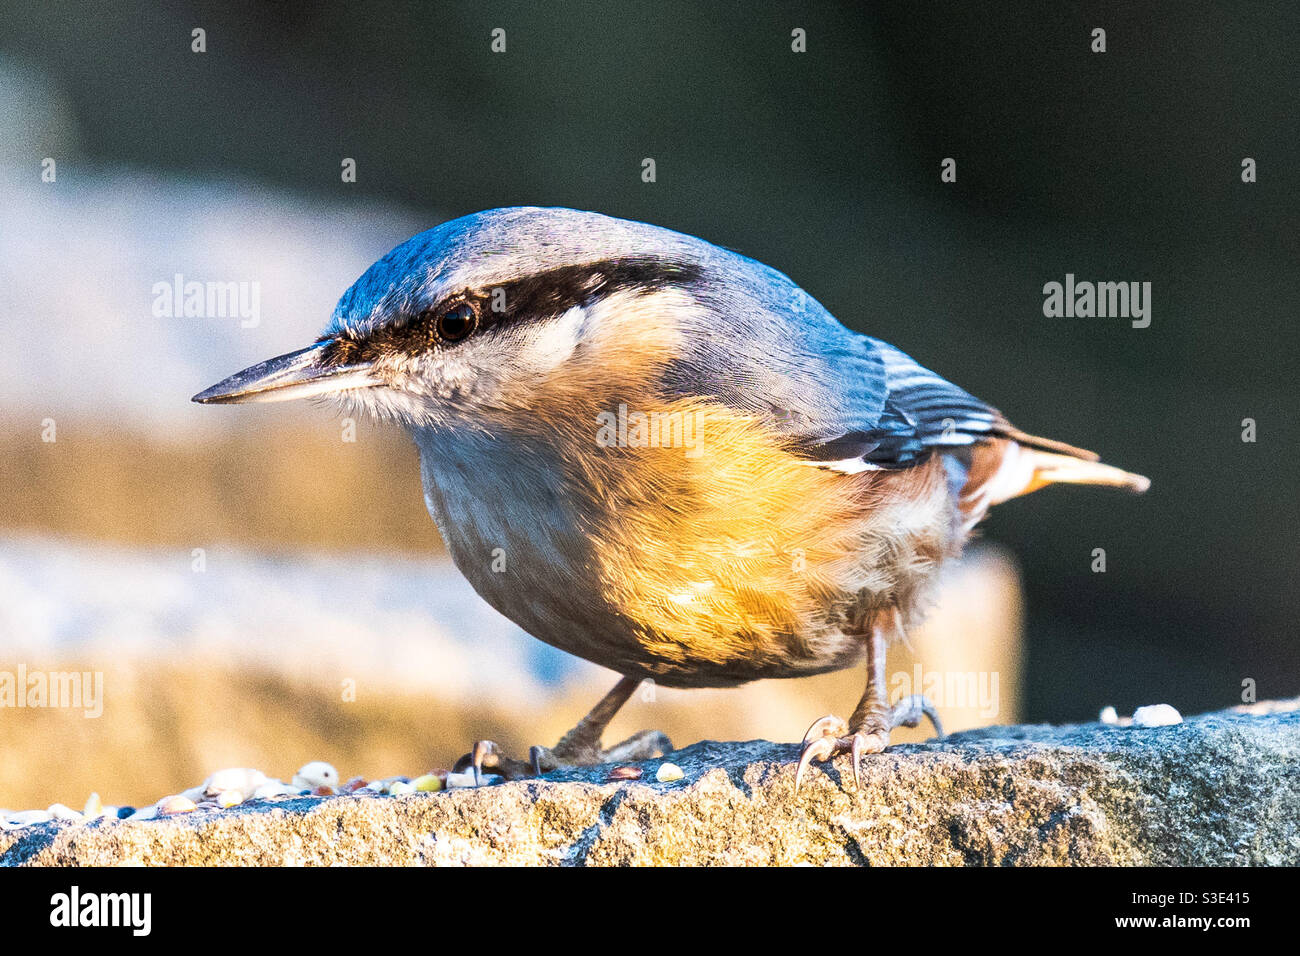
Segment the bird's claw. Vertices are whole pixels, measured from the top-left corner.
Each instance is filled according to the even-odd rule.
[[[850,734],[844,720],[833,715],[828,715],[814,722],[804,737],[795,780],[795,791],[799,791],[806,768],[814,761],[824,762],[838,755],[847,753],[851,755],[855,787],[861,788],[860,759],[863,755],[882,751],[888,744],[888,731],[870,730],[863,729]]]
[[[495,766],[500,756],[498,745],[489,740],[480,740],[475,743],[471,753],[475,786],[481,786],[483,766],[486,761],[491,761],[490,766]]]
[[[861,789],[860,764],[862,756],[883,751],[889,744],[890,731],[897,726],[917,727],[924,717],[929,717],[934,725],[937,736],[944,736],[935,705],[922,695],[911,695],[902,699],[886,712],[885,719],[871,719],[851,732],[845,720],[829,714],[813,722],[804,736],[795,779],[795,792],[799,791],[805,771],[813,761],[824,762],[846,753],[851,756],[855,788]]]
[[[805,770],[813,760],[822,761],[827,760],[834,756],[839,737],[835,734],[819,735],[809,739],[817,725],[829,719],[838,719],[829,717],[817,721],[805,737],[802,747],[795,778],[795,792],[799,790]]]
[[[484,770],[491,771],[507,780],[528,776],[531,769],[530,765],[506,756],[495,742],[490,740],[477,740],[470,752],[462,756],[453,767],[453,772],[462,773],[472,769],[475,786],[482,786],[484,782]]]
[[[813,722],[805,734],[802,742],[805,747],[814,741],[845,736],[848,732],[848,725],[843,719],[833,715],[827,715]]]
[[[666,755],[674,749],[669,738],[659,731],[643,731],[605,750],[596,745],[580,747],[557,747],[553,749],[540,746],[531,746],[527,762],[505,756],[497,744],[490,740],[478,740],[471,751],[460,758],[453,768],[454,772],[462,773],[472,769],[476,785],[483,785],[483,771],[492,771],[507,780],[541,776],[551,771],[570,766],[587,766],[610,762],[640,761]]]
[[[937,709],[930,699],[918,693],[901,698],[894,706],[891,713],[891,727],[904,726],[911,728],[919,726],[923,718],[928,717],[934,728],[936,737],[945,736]]]

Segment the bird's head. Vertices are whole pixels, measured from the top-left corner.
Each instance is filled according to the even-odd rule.
[[[599,346],[607,363],[621,355],[634,362],[649,339],[668,349],[681,340],[692,323],[709,326],[699,290],[713,259],[747,261],[697,239],[652,226],[569,209],[505,208],[480,213],[442,224],[401,244],[369,268],[341,298],[324,333],[313,344],[243,370],[193,397],[199,403],[266,402],[314,396],[338,397],[355,408],[414,427],[457,426],[485,414],[528,410],[538,383]]]

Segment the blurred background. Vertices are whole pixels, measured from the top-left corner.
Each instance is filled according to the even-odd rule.
[[[480,736],[517,751],[556,739],[616,677],[545,647],[484,606],[449,564],[421,500],[416,455],[403,435],[308,405],[202,408],[188,396],[233,371],[312,340],[354,277],[395,244],[450,217],[505,204],[565,205],[643,220],[702,236],[782,269],[851,327],[884,338],[1006,412],[1021,428],[1091,448],[1154,481],[1142,499],[1091,489],[1053,489],[997,509],[969,561],[954,569],[932,622],[890,661],[890,674],[982,679],[984,701],[942,700],[950,725],[1094,719],[1100,707],[1169,702],[1187,713],[1239,703],[1247,680],[1261,699],[1297,693],[1297,300],[1300,295],[1297,74],[1300,14],[1292,4],[1146,6],[1066,3],[1028,5],[472,3],[0,3],[0,672],[82,670],[103,673],[103,710],[0,708],[0,806],[78,805],[92,788],[114,803],[146,803],[233,764],[286,777],[309,759],[331,759],[345,776],[414,773],[449,764]],[[797,739],[816,716],[853,708],[861,672],[719,692],[645,692],[622,713],[610,736],[658,726],[682,745],[704,737]],[[1082,280],[1152,282],[1152,322],[1043,316],[1043,286],[1070,273]],[[256,319],[158,316],[154,288],[179,276],[258,289]],[[1243,158],[1256,161],[1258,182],[1242,183]],[[940,182],[946,157],[956,159],[956,182]],[[1106,29],[1106,53],[1091,52],[1096,27]],[[806,30],[806,52],[791,51],[793,29]],[[656,182],[642,181],[643,159],[655,159]]]

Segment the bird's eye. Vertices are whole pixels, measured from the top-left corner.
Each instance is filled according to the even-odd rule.
[[[436,328],[439,338],[445,342],[454,343],[464,340],[475,330],[478,320],[476,310],[468,303],[461,303],[441,313],[436,320]]]

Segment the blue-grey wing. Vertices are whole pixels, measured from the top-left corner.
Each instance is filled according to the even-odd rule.
[[[854,417],[853,427],[837,435],[804,435],[803,452],[812,460],[849,461],[856,459],[880,467],[903,467],[918,461],[934,448],[965,446],[1005,431],[1009,424],[996,409],[916,362],[897,348],[876,339],[858,335],[869,362],[883,373],[884,391],[883,400]],[[852,365],[837,368],[839,376],[853,376]]]
[[[902,351],[882,341],[859,335],[872,378],[884,381],[881,400],[855,410],[851,398],[846,403],[846,418],[853,424],[848,428],[806,432],[791,437],[798,454],[812,461],[833,462],[849,472],[856,467],[897,468],[916,464],[937,448],[955,451],[993,439],[1008,439],[1022,446],[1089,461],[1099,460],[1096,453],[1051,439],[1028,434],[1015,427],[996,409],[916,362]],[[839,367],[838,375],[852,377],[859,371],[851,364]],[[958,454],[952,463],[970,462],[970,456]]]
[[[723,250],[711,249],[704,273],[717,279],[696,289],[708,323],[688,338],[688,353],[665,382],[673,391],[708,395],[764,419],[789,442],[793,452],[809,460],[852,463],[860,458],[865,467],[906,467],[925,458],[932,448],[967,446],[1011,427],[996,409],[924,367],[889,343],[853,332],[784,275],[757,262]]]

